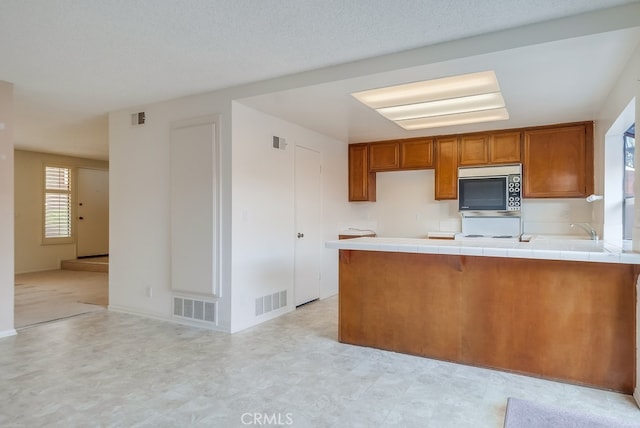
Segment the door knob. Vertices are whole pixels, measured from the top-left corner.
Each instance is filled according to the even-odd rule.
[[[80,220],[83,220],[83,217],[81,216],[77,218]]]
[[[304,234],[302,233],[298,233],[297,236],[299,238],[303,238],[304,236]]]

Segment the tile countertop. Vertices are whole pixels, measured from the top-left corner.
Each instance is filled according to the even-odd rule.
[[[640,264],[640,253],[624,250],[620,247],[610,244],[605,241],[595,241],[580,239],[549,239],[542,237],[535,237],[529,242],[497,242],[493,240],[469,241],[458,241],[437,239],[366,237],[352,239],[331,241],[326,242],[326,247],[332,249],[342,249],[355,250],[457,255],[540,259],[635,264]]]

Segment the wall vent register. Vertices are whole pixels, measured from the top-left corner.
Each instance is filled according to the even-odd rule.
[[[217,322],[217,303],[213,302],[183,297],[173,297],[173,315],[174,317],[216,324]]]
[[[287,290],[282,291],[270,294],[256,298],[255,303],[255,315],[259,316],[264,314],[281,308],[287,306]]]
[[[144,112],[139,112],[131,114],[131,125],[134,126],[140,126],[145,124],[146,120],[146,113]]]
[[[273,136],[272,146],[274,149],[285,150],[286,150],[287,142],[286,144],[286,139],[281,137],[275,136]]]

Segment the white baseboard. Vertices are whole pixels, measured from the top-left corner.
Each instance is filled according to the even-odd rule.
[[[11,329],[11,330],[0,331],[0,338],[3,338],[12,336],[17,335],[17,331],[15,329]]]
[[[281,308],[265,314],[259,316],[250,323],[244,324],[239,327],[235,326],[233,330],[230,330],[231,335],[247,329],[252,328],[266,322],[280,317],[288,313],[295,311],[296,307],[292,304]]]
[[[178,318],[172,318],[168,321],[175,323],[187,326],[206,329],[223,333],[229,333],[228,327],[225,331],[225,327],[221,325],[215,326],[208,323],[199,322],[195,321],[191,322],[190,320]]]
[[[141,312],[137,310],[126,307],[115,305],[109,305],[108,310],[146,318],[178,324],[185,325],[193,327],[204,328],[208,330],[219,331],[225,333],[229,333],[228,329],[224,331],[223,326],[216,327],[212,326],[204,325],[204,323],[190,322],[186,320],[170,317],[165,316],[160,314],[153,314]]]
[[[27,270],[15,271],[14,274],[17,275],[33,273],[45,272],[47,271],[58,270],[60,269],[60,265],[59,262],[57,266],[49,267],[42,267],[33,269],[33,268]]]
[[[157,314],[142,312],[136,309],[124,306],[116,305],[108,305],[107,310],[117,312],[153,319],[163,321],[171,321],[171,319],[161,314]]]

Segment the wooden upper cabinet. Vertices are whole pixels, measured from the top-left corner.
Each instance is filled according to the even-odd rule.
[[[348,156],[349,168],[348,172],[349,180],[348,186],[349,194],[349,201],[375,201],[376,191],[376,178],[375,173],[369,172],[369,145],[365,143],[363,144],[352,144],[348,146]]]
[[[521,151],[520,132],[507,132],[505,133],[469,135],[463,135],[460,137],[459,150],[459,165],[463,166],[514,163],[521,163]]]
[[[489,139],[487,135],[472,135],[468,136],[460,136],[459,157],[459,165],[463,166],[472,165],[483,165],[489,163],[489,145],[488,143]]]
[[[419,139],[415,139],[405,140],[400,142],[400,169],[425,169],[433,167],[433,138],[421,138]]]
[[[384,171],[397,170],[400,165],[400,144],[396,140],[395,142],[373,143],[369,143],[369,171]]]
[[[464,166],[523,163],[523,198],[554,198],[585,197],[593,192],[593,122],[581,122],[568,124],[437,137],[426,137],[353,144],[349,145],[349,201],[376,201],[376,172],[435,168],[435,200],[454,199],[458,198],[458,166]]]
[[[458,157],[458,137],[437,138],[435,149],[435,200],[453,199],[457,199],[457,184],[458,179],[457,175]]]
[[[557,127],[526,130],[524,134],[523,189],[523,196],[531,198],[551,198],[584,197],[593,192],[593,123],[580,124]]]
[[[489,134],[489,163],[495,164],[504,163],[521,163],[521,132],[508,132],[504,133]]]

